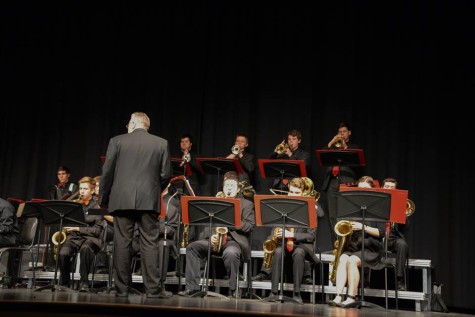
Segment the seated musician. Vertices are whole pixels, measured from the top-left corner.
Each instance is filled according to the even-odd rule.
[[[297,228],[289,227],[285,229],[285,245],[284,256],[288,262],[292,258],[293,285],[294,285],[293,299],[302,304],[302,299],[300,293],[300,287],[304,274],[305,259],[310,259],[319,264],[319,260],[315,255],[313,244],[316,238],[316,228]],[[266,256],[264,259],[263,267],[271,267],[271,294],[269,300],[274,300],[273,296],[277,296],[278,287],[281,275],[281,265],[282,248],[281,241],[283,235],[281,227],[274,227],[272,231],[272,235],[271,239],[275,241],[275,250],[270,259],[271,265],[269,265]],[[289,184],[288,196],[314,196],[315,198],[316,193],[313,189],[313,181],[307,177],[298,177],[291,180]],[[318,216],[318,205],[315,210]]]
[[[342,232],[346,233],[351,232],[345,239],[340,239],[339,247],[334,251],[335,257],[330,279],[334,284],[336,281],[336,297],[327,304],[327,305],[348,308],[359,307],[360,303],[356,301],[356,296],[360,279],[360,269],[362,256],[364,256],[364,265],[369,268],[378,269],[381,264],[382,248],[381,240],[385,233],[385,222],[373,222],[367,221],[364,226],[361,222],[343,220],[339,220],[335,226],[335,230],[338,236],[342,236]],[[358,188],[375,188],[375,182],[371,176],[363,176],[357,182]],[[362,237],[361,230],[364,230],[364,254],[362,254]],[[347,284],[347,295],[345,300],[343,300],[343,289]]]
[[[240,192],[240,188],[238,176],[236,172],[231,171],[224,174],[223,191],[219,193],[215,196],[223,198],[238,198],[241,202],[241,226],[238,228],[225,228],[229,230],[221,235],[219,239],[217,234],[211,235],[211,246],[215,254],[219,254],[223,256],[224,263],[229,279],[229,289],[231,298],[240,298],[240,294],[237,290],[237,278],[241,261],[248,261],[250,258],[250,253],[249,234],[253,231],[255,224],[254,204],[250,201],[244,198]],[[190,297],[200,292],[199,280],[200,278],[200,263],[207,258],[208,250],[209,228],[205,228],[200,234],[200,240],[189,243],[186,248],[186,266],[185,270],[186,284],[186,289],[178,293],[178,295]]]
[[[72,260],[74,255],[79,251],[80,257],[80,281],[79,290],[82,292],[88,292],[90,287],[88,277],[92,267],[94,256],[101,248],[101,236],[103,229],[103,216],[97,215],[88,215],[88,209],[99,208],[98,204],[93,198],[93,194],[95,187],[95,183],[93,178],[87,176],[80,179],[79,184],[79,199],[74,201],[82,203],[85,214],[85,219],[87,226],[81,227],[63,227],[63,233],[57,232],[59,237],[57,239],[61,241],[64,233],[66,237],[60,249],[58,258],[60,271],[60,285],[64,286],[69,285],[72,266]]]

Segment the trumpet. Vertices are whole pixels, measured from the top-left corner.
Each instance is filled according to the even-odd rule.
[[[183,155],[182,158],[183,163],[187,163],[190,162],[191,158],[191,155],[188,153],[187,153]]]
[[[280,155],[286,152],[287,149],[289,149],[289,147],[288,143],[284,140],[282,142],[275,147],[274,152]]]
[[[334,143],[333,145],[335,146],[333,147],[340,148],[343,146],[343,139],[342,137],[338,137]]]
[[[218,241],[217,243],[213,245],[213,252],[219,253],[220,252],[222,247],[226,242],[226,236],[228,232],[228,228],[226,227],[217,227],[216,229],[216,233]]]
[[[241,152],[241,149],[239,145],[236,144],[232,146],[231,150],[232,154],[237,155]]]

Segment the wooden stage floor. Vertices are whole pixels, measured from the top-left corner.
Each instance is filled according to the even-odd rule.
[[[369,317],[389,316],[410,317],[449,316],[474,316],[465,314],[449,314],[434,312],[418,312],[406,310],[387,310],[375,308],[352,308],[348,309],[333,307],[323,304],[314,304],[306,303],[302,305],[289,302],[279,302],[273,303],[252,299],[223,299],[214,297],[196,298],[187,298],[175,295],[168,299],[150,299],[142,295],[131,295],[127,298],[116,297],[114,293],[81,293],[74,291],[53,291],[49,289],[38,291],[18,289],[0,289],[0,311],[2,316],[16,317],[25,316],[33,316],[37,317],[48,316],[142,316],[146,315],[165,316],[191,316],[195,317],[208,316],[224,316],[228,315],[239,316],[305,316],[358,317],[362,316]]]

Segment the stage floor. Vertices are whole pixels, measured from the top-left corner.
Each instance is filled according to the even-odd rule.
[[[241,316],[307,316],[356,317],[364,316],[369,317],[389,316],[408,317],[449,316],[449,314],[434,312],[417,312],[405,310],[387,310],[375,308],[347,309],[334,307],[323,304],[314,304],[306,303],[302,305],[291,302],[277,302],[273,303],[252,299],[224,299],[212,297],[198,298],[187,298],[175,295],[168,299],[150,299],[142,295],[131,295],[127,298],[116,297],[114,293],[80,293],[76,291],[54,291],[47,289],[40,291],[35,291],[27,289],[0,289],[0,309],[2,316],[18,317],[23,316],[90,316],[135,316],[149,314],[165,316],[221,316],[226,315]],[[474,316],[472,315],[450,313],[450,316]]]

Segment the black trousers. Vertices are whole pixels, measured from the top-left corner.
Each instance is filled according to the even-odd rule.
[[[157,217],[157,213],[152,211],[142,211],[128,210],[114,213],[114,279],[115,285],[117,292],[122,293],[128,292],[132,285],[131,259],[132,257],[132,243],[134,236],[135,223],[138,223],[142,275],[144,288],[147,294],[157,294],[160,290],[159,260],[158,251],[159,223]]]
[[[75,239],[73,240],[67,239],[61,247],[59,251],[58,261],[59,261],[58,265],[61,273],[60,280],[60,285],[67,285],[70,281],[71,270],[75,268],[72,267],[73,261],[73,257],[78,251],[80,255],[80,278],[81,282],[88,282],[88,276],[92,267],[94,256],[99,250],[98,246],[86,238],[82,239]]]

